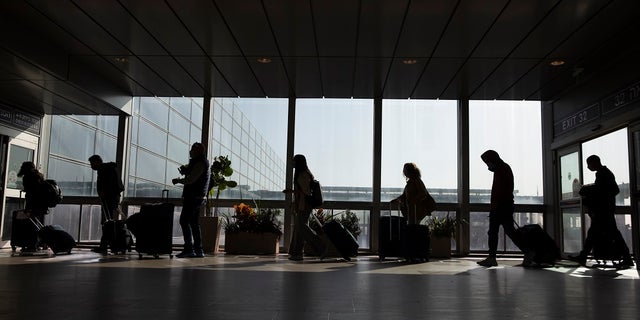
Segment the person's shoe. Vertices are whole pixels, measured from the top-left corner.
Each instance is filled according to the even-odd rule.
[[[178,258],[192,258],[196,257],[196,254],[192,251],[183,251],[175,256]]]
[[[495,257],[491,256],[490,256],[485,259],[477,262],[478,265],[486,267],[493,267],[498,265]]]
[[[289,260],[294,261],[303,261],[303,256],[301,255],[292,255],[288,257]]]
[[[572,261],[578,262],[580,266],[586,266],[586,261],[587,259],[585,255],[579,254],[577,255],[568,255],[568,259]]]
[[[321,252],[320,257],[319,255],[320,260],[323,260],[327,258],[329,251],[329,246],[325,246],[323,250]]]
[[[199,258],[204,258],[205,256],[205,254],[201,251],[197,251],[199,252],[195,252],[194,257]]]
[[[622,262],[617,265],[617,268],[620,269],[628,269],[633,267],[634,265],[634,263],[632,259],[630,258],[624,258]]]

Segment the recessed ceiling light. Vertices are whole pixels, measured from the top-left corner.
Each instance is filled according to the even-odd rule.
[[[556,66],[561,66],[565,64],[565,61],[561,60],[555,60],[550,62],[550,65],[555,67]]]
[[[120,63],[124,63],[128,62],[128,59],[125,57],[116,57],[115,56],[114,61]]]
[[[270,63],[273,61],[270,58],[266,57],[260,57],[262,58],[258,58],[257,60],[259,63],[266,64]]]
[[[403,64],[408,65],[412,65],[417,63],[417,60],[415,59],[404,59],[402,62]]]

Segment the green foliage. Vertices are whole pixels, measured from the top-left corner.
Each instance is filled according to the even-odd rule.
[[[442,217],[434,216],[427,220],[427,224],[429,228],[432,235],[435,236],[448,237],[453,236],[456,230],[458,225],[466,223],[466,220],[455,217],[450,217],[449,215]]]
[[[314,214],[322,224],[324,224],[332,220],[336,220],[341,224],[356,238],[360,235],[361,231],[358,218],[356,214],[347,209],[344,213],[331,216],[332,215],[325,215],[324,210],[318,209]],[[318,233],[322,233],[322,231],[315,219],[311,219],[310,224],[311,228]]]
[[[237,182],[232,180],[227,180],[227,176],[228,177],[232,176],[234,171],[231,167],[231,162],[228,158],[228,156],[216,156],[211,166],[211,175],[210,182],[212,185],[210,186],[211,190],[209,194],[210,196],[213,195],[214,189],[215,187],[218,193],[228,188],[233,188],[237,186]]]
[[[269,232],[281,235],[282,233],[280,221],[276,218],[281,214],[279,209],[266,208],[262,208],[256,211],[248,205],[242,203],[238,205],[234,205],[234,215],[224,215],[223,226],[226,233],[243,232],[249,232],[260,233]]]

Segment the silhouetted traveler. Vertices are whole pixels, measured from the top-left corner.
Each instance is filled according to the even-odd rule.
[[[309,170],[305,156],[298,154],[293,157],[294,178],[293,181],[294,187],[293,191],[288,189],[284,190],[284,193],[293,192],[294,199],[294,225],[293,232],[289,249],[289,259],[295,261],[299,261],[303,260],[303,248],[305,242],[309,242],[320,255],[321,260],[325,257],[327,248],[321,239],[309,225],[309,219],[313,209],[307,202],[307,197],[311,195],[311,182],[314,178],[313,174]]]
[[[582,251],[576,256],[568,256],[571,260],[578,261],[583,267],[586,263],[587,257],[591,252],[596,241],[602,241],[610,237],[614,240],[616,248],[607,248],[607,250],[616,251],[621,255],[623,259],[619,267],[633,267],[633,261],[631,257],[629,249],[617,227],[614,214],[616,206],[615,197],[619,192],[619,188],[614,175],[607,167],[602,165],[599,157],[595,155],[591,155],[586,159],[588,170],[596,172],[596,177],[593,185],[585,185],[580,191],[580,195],[583,196],[583,204],[587,207],[588,213],[591,219],[591,224],[584,242]]]
[[[27,161],[28,162],[23,162],[17,175],[18,177],[22,177],[23,187],[25,194],[25,211],[29,213],[31,217],[37,219],[44,225],[44,216],[48,211],[48,206],[42,195],[42,185],[44,182],[44,178],[43,174],[39,172],[33,162]],[[33,251],[37,249],[37,236],[34,232],[33,237],[33,244],[23,248],[22,251]]]
[[[435,208],[429,208],[429,203],[423,201],[429,196],[426,187],[421,179],[421,172],[415,163],[405,163],[403,167],[403,173],[406,180],[406,184],[402,194],[398,197],[390,201],[392,202],[400,204],[402,214],[406,217],[409,224],[419,224],[427,215],[431,215],[431,211]]]
[[[515,230],[513,217],[514,209],[514,199],[513,195],[514,185],[514,178],[510,166],[501,159],[496,151],[492,150],[488,150],[480,156],[487,166],[489,171],[494,172],[491,193],[488,236],[489,256],[483,260],[476,263],[486,267],[497,266],[496,255],[499,238],[499,227],[502,226],[506,235],[509,236],[516,246],[520,247],[520,236]]]
[[[210,164],[206,157],[203,143],[196,142],[192,146],[189,152],[190,159],[187,167],[182,167],[181,172],[184,176],[183,178],[175,178],[171,180],[174,185],[179,183],[184,185],[182,197],[183,203],[180,219],[180,224],[182,229],[184,240],[184,244],[183,251],[175,256],[179,258],[183,258],[204,257],[200,225],[199,218],[202,207],[206,200],[210,174]]]
[[[123,183],[115,162],[109,162],[105,163],[100,155],[93,155],[88,159],[92,169],[97,171],[97,175],[96,188],[98,195],[101,200],[102,211],[101,218],[101,222],[104,223],[108,219],[116,219],[121,214],[120,205],[120,199],[121,193],[124,189],[124,185]],[[107,244],[103,238],[100,243],[100,247],[92,250],[95,252],[106,253],[107,249]]]

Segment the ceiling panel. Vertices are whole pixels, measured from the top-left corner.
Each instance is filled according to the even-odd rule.
[[[448,20],[453,13],[456,6],[456,1],[444,0],[435,0],[431,1],[412,1],[398,45],[396,53],[396,57],[430,57],[441,35],[445,30]]]
[[[470,55],[485,33],[490,30],[491,25],[508,1],[504,0],[487,1],[481,0],[472,0],[463,6],[458,7],[453,16],[451,22],[448,26],[439,45],[436,49],[434,56],[439,58],[444,57],[465,57]]]
[[[367,98],[378,97],[382,95],[383,88],[392,59],[388,58],[358,58],[356,61],[356,70],[352,96],[355,98]]]
[[[444,99],[446,98],[439,95],[446,90],[447,83],[441,79],[451,79],[459,68],[464,63],[464,59],[433,58],[431,59],[421,75],[412,93],[410,97],[413,99],[434,99],[439,98]],[[451,97],[447,97],[449,100]]]
[[[276,36],[276,40],[281,54],[286,57],[292,56],[303,57],[317,56],[316,47],[313,28],[310,3],[309,1],[291,0],[271,0],[263,2],[266,8],[266,11]]]
[[[232,88],[237,92],[237,96],[253,96],[251,97],[259,96],[263,97],[267,95],[260,86],[256,77],[244,58],[240,57],[213,57],[212,59],[221,72],[229,82]]]
[[[322,96],[322,88],[320,76],[318,60],[317,58],[302,57],[300,58],[284,58],[286,68],[287,68],[296,97],[305,98],[316,98]]]
[[[475,100],[488,99],[498,99],[504,91],[515,85],[519,79],[537,65],[538,60],[534,59],[507,59],[493,72],[490,78],[489,78],[472,92],[471,98]],[[531,87],[525,90],[531,92]]]
[[[213,4],[212,0],[195,0],[191,1],[177,0],[167,1],[170,7],[178,14],[179,18],[187,27],[189,31],[195,38],[200,47],[209,55],[219,55],[223,56],[236,55],[240,54],[239,48],[230,33],[226,25]]]
[[[501,59],[476,58],[474,59],[469,59],[456,73],[455,78],[451,78],[447,87],[441,96],[447,97],[458,96],[463,92],[472,92],[471,90],[482,84],[485,80],[486,75],[491,74],[491,73],[501,61]]]
[[[254,58],[254,60],[249,60],[251,67],[254,71],[258,80],[268,97],[285,97],[289,96],[291,91],[287,74],[285,71],[283,63],[280,59],[274,59],[271,63],[265,64],[257,62]],[[259,96],[263,97],[266,95],[261,95]]]
[[[207,93],[202,83],[200,83],[192,76],[180,65],[178,60],[172,57],[158,56],[143,56],[139,58],[151,69],[157,71],[158,75],[166,82],[170,84],[176,89],[180,96],[192,97],[193,96],[203,96]]]
[[[359,10],[358,6],[359,0],[325,0],[323,1],[311,1],[313,18],[315,23],[315,33],[318,45],[318,53],[320,57],[336,57],[355,56]],[[335,9],[340,7],[340,11]]]
[[[218,66],[213,64],[208,57],[185,56],[187,57],[177,57],[178,61],[185,69],[192,76],[200,83],[204,86],[204,88],[214,96],[237,97],[238,93],[231,88],[225,78],[221,74],[217,68]],[[237,73],[231,73],[231,75],[235,75]]]
[[[137,57],[133,56],[126,57],[122,57],[125,61],[112,64],[131,79],[140,84],[142,88],[147,88],[138,92],[134,91],[133,95],[143,95],[140,93],[150,93],[154,96],[181,96],[180,92],[175,87],[168,83],[159,74],[160,70],[154,70]]]
[[[399,37],[408,3],[408,0],[398,0],[392,1],[376,0],[374,1],[363,1],[360,15],[359,34],[357,52],[358,57],[393,57],[398,37]]]
[[[260,0],[245,0],[241,1],[233,0],[215,0],[222,17],[231,28],[231,32],[239,44],[244,55],[258,57],[262,56],[271,57],[278,57],[278,52]]]
[[[409,97],[424,68],[426,63],[426,59],[415,60],[415,64],[407,64],[403,63],[404,58],[397,58],[399,59],[394,59],[393,64],[388,75],[384,89],[383,98],[396,99],[401,99]]]
[[[348,98],[352,97],[353,77],[355,59],[351,58],[328,57],[320,58],[320,73],[322,78],[323,92],[323,97],[342,98]]]

